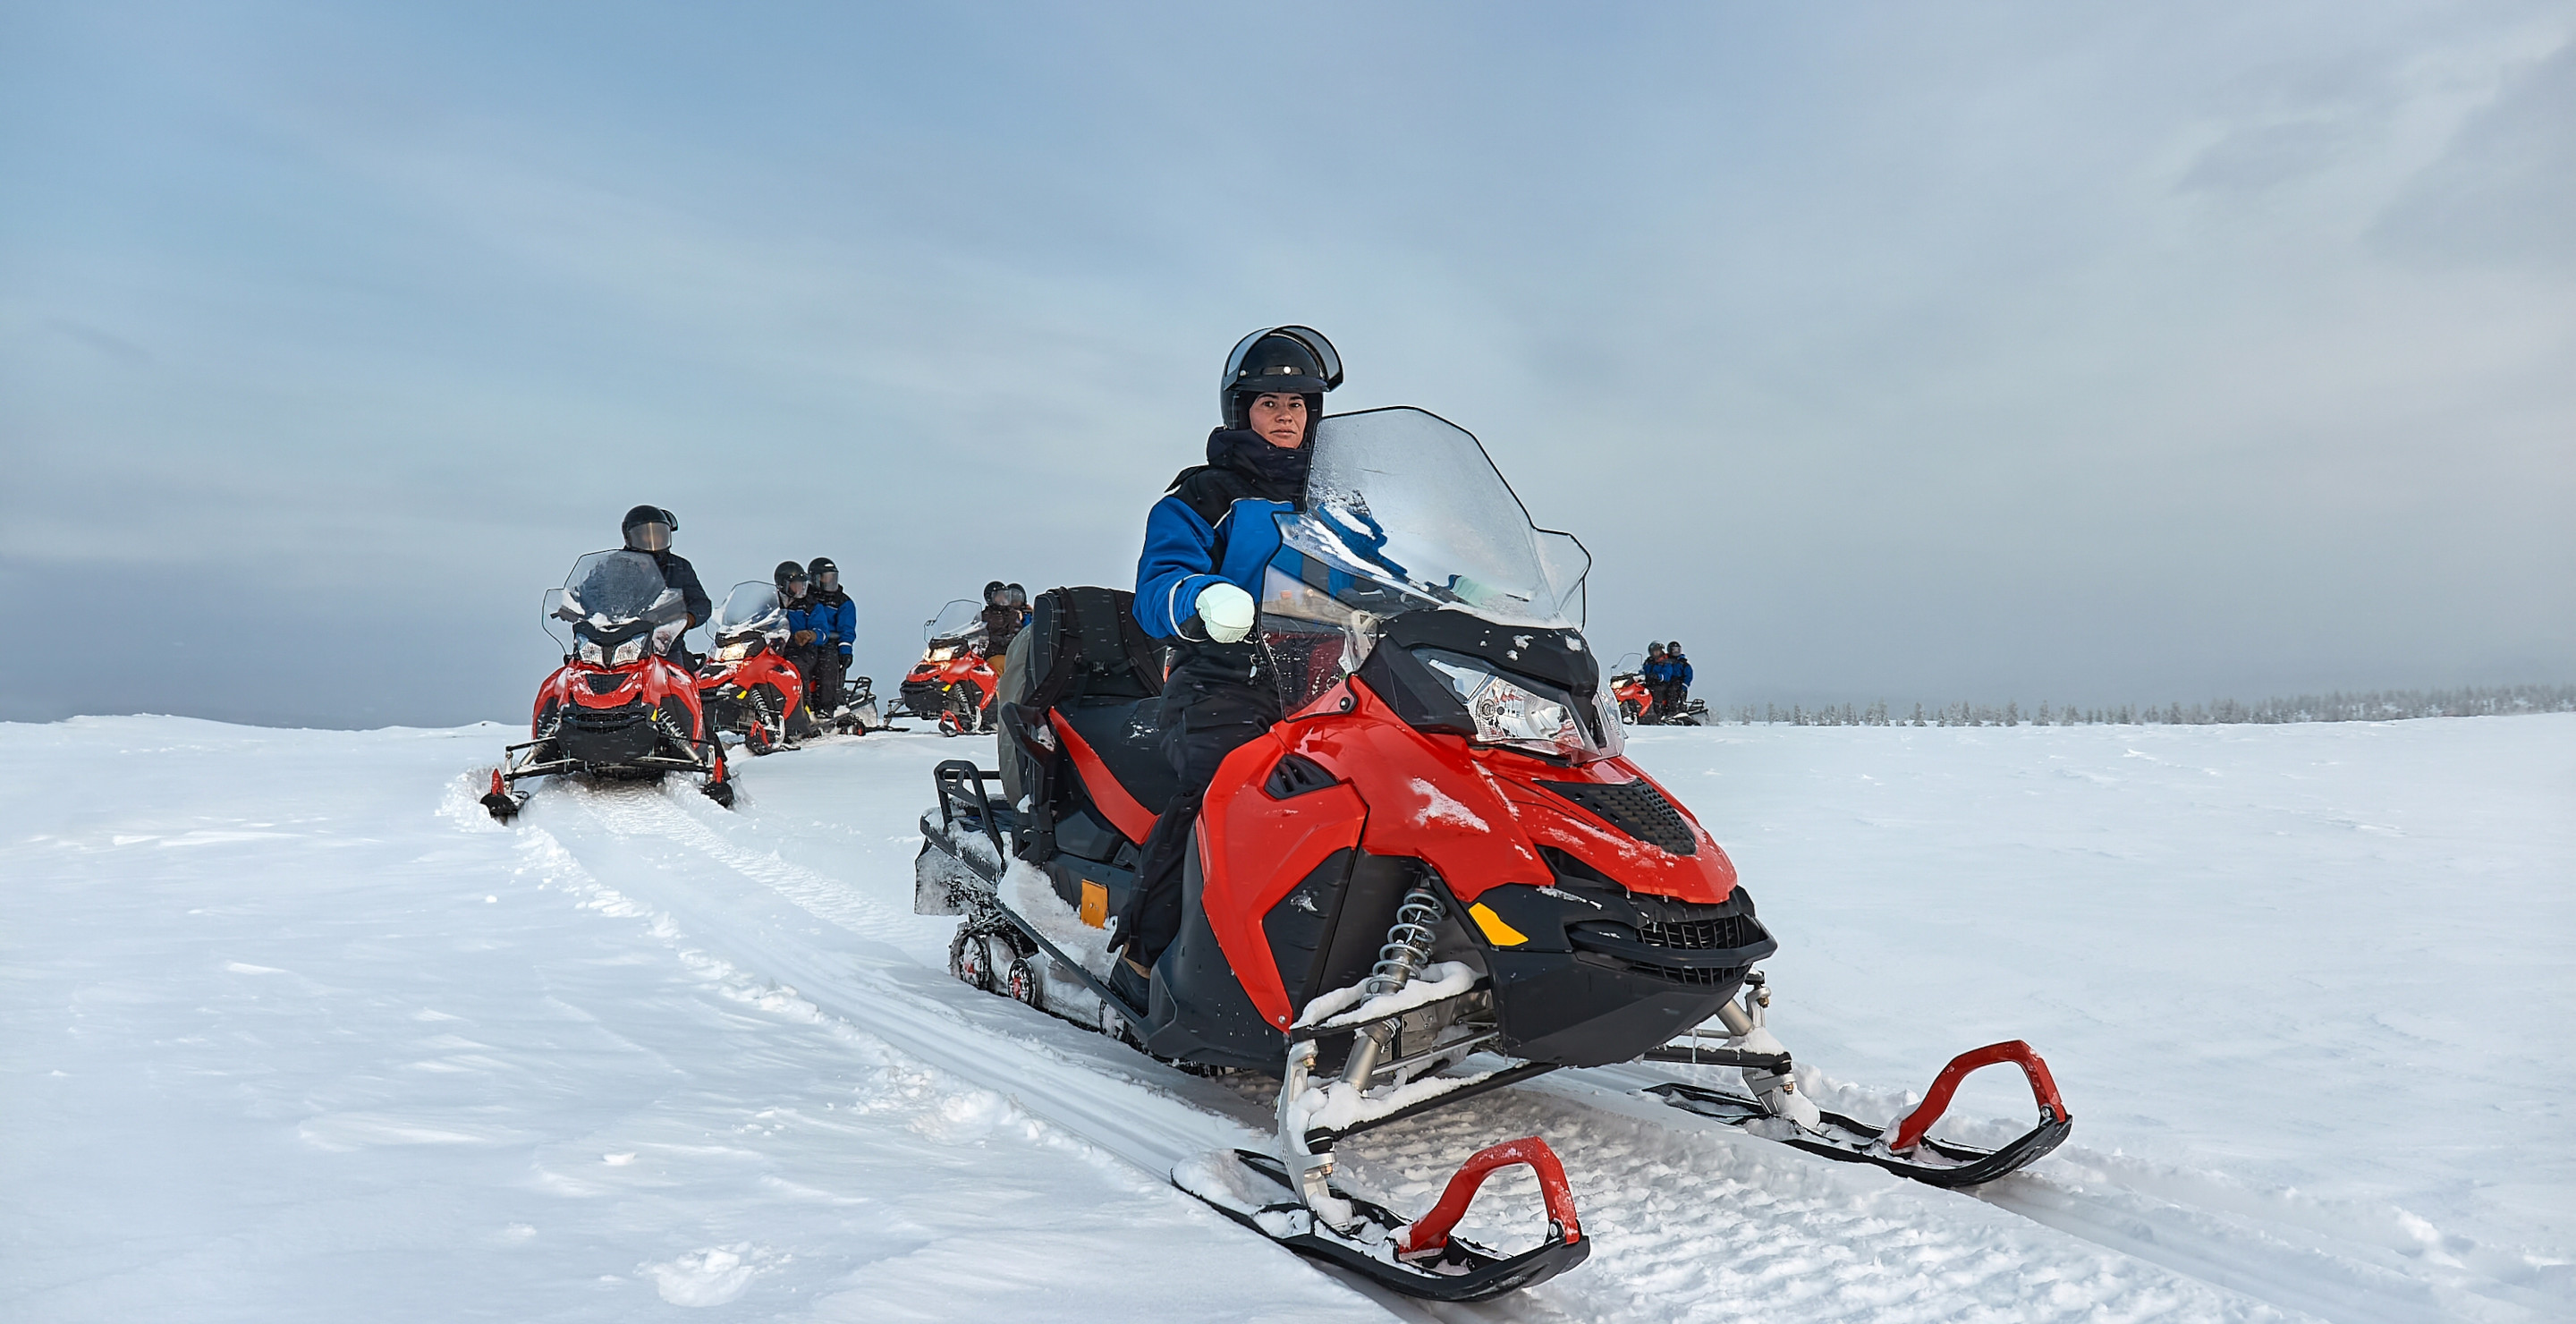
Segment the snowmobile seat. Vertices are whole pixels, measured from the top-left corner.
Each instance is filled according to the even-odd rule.
[[[1147,698],[1082,701],[1058,704],[1054,713],[1078,736],[1121,791],[1147,814],[1159,816],[1178,789],[1177,775],[1163,749],[1159,720],[1162,697],[1158,694]],[[1095,802],[1114,797],[1110,788],[1090,785],[1097,778],[1095,768],[1077,754],[1075,768]],[[1132,828],[1132,823],[1123,823],[1122,831]]]

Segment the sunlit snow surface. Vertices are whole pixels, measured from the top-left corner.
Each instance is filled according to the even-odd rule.
[[[0,1316],[13,1320],[1342,1319],[1413,1313],[1282,1254],[1165,1185],[1167,1169],[1264,1126],[1267,1100],[1174,1072],[942,974],[949,921],[912,917],[910,866],[931,763],[982,743],[884,735],[738,763],[744,803],[729,814],[684,787],[546,788],[512,829],[488,823],[472,800],[507,731],[284,732],[139,717],[0,729]],[[1352,1143],[1344,1172],[1387,1204],[1418,1210],[1472,1147],[1537,1132],[1564,1153],[1596,1254],[1574,1274],[1452,1319],[2567,1319],[2576,1309],[2576,1162],[2566,1097],[2576,1080],[2576,716],[2262,728],[1644,730],[1630,749],[1725,842],[1781,942],[1771,1020],[1834,1108],[1885,1118],[1955,1050],[2018,1035],[2050,1057],[2078,1126],[2060,1154],[1971,1198],[1796,1154],[1635,1097],[1639,1068],[1562,1074]],[[1963,1092],[1953,1135],[1998,1140],[2029,1120],[2016,1079],[1992,1071]],[[1498,1178],[1466,1230],[1515,1250],[1541,1227],[1532,1184]]]

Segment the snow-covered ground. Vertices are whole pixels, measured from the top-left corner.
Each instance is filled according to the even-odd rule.
[[[0,728],[0,1316],[15,1320],[626,1320],[679,1314],[798,1320],[1424,1317],[1281,1253],[1165,1185],[1172,1164],[1258,1133],[1263,1105],[946,978],[947,922],[910,915],[910,862],[930,764],[968,743],[881,735],[739,764],[745,803],[730,814],[684,788],[546,789],[511,829],[489,823],[471,797],[507,731],[289,732],[156,717]],[[1639,733],[1633,752],[1726,842],[1777,933],[1772,1024],[1844,1111],[1887,1117],[1955,1050],[2018,1035],[2048,1054],[2078,1125],[2066,1149],[1975,1196],[1938,1191],[1737,1135],[1630,1094],[1642,1068],[1563,1074],[1354,1142],[1345,1171],[1399,1208],[1420,1208],[1473,1145],[1535,1131],[1565,1153],[1596,1254],[1572,1275],[1452,1319],[2576,1319],[2576,1065],[2576,716],[2256,728],[1740,728]],[[2028,1123],[2027,1094],[1993,1071],[1962,1093],[1960,1135],[1998,1137]],[[1499,1181],[1474,1226],[1511,1247],[1536,1235],[1534,1187]]]

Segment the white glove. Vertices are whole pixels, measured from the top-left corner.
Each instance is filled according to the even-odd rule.
[[[1255,617],[1255,602],[1248,592],[1230,583],[1217,583],[1203,590],[1196,599],[1197,613],[1212,640],[1221,643],[1241,642],[1250,633]]]

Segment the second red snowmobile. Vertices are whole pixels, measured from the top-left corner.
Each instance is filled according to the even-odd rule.
[[[577,561],[563,589],[548,591],[546,609],[550,633],[558,622],[570,624],[571,637],[561,666],[542,684],[533,707],[530,740],[509,746],[481,802],[496,819],[509,821],[529,798],[519,783],[543,776],[580,774],[613,779],[658,779],[672,772],[702,776],[704,794],[729,807],[735,798],[721,747],[703,722],[695,678],[666,654],[689,623],[679,592],[667,586],[655,560],[643,553],[622,550],[590,553]]]
[[[756,756],[766,755],[815,730],[805,702],[806,680],[783,653],[789,634],[789,619],[773,583],[750,581],[735,585],[708,625],[713,645],[701,662],[696,681],[702,707],[711,730],[740,733],[744,748]]]
[[[943,762],[917,868],[916,910],[963,916],[950,953],[954,974],[1188,1065],[1248,1069],[1278,1078],[1276,1130],[1266,1151],[1210,1156],[1173,1180],[1247,1227],[1412,1296],[1467,1301],[1514,1290],[1574,1267],[1589,1253],[1558,1161],[1539,1136],[1509,1142],[1471,1157],[1432,1211],[1412,1221],[1335,1185],[1333,1147],[1367,1131],[1558,1069],[1643,1061],[1735,1068],[1741,1092],[1678,1073],[1649,1089],[1659,1101],[1833,1158],[1869,1162],[1938,1185],[1973,1185],[2008,1173],[2055,1148],[2072,1124],[2042,1061],[2017,1040],[1959,1056],[1918,1110],[1884,1128],[1822,1111],[1800,1091],[1792,1057],[1764,1026],[1771,991],[1755,965],[1778,949],[1723,848],[1625,753],[1617,713],[1580,626],[1587,555],[1571,536],[1538,530],[1471,434],[1420,410],[1386,408],[1322,420],[1303,508],[1280,516],[1256,632],[1288,718],[1228,756],[1207,791],[1185,866],[1183,929],[1157,961],[1141,1005],[1112,991],[1104,926],[1136,885],[1141,846],[1175,783],[1160,749],[1161,662],[1119,590],[1075,587],[1043,594],[1003,706],[999,770]],[[2021,1066],[2039,1103],[2039,1125],[1993,1152],[1925,1137],[1961,1074],[1998,1061]],[[1487,1171],[1521,1162],[1535,1168],[1547,1197],[1549,1230],[1534,1248],[1508,1255],[1457,1240],[1450,1229]]]
[[[941,734],[951,736],[992,729],[994,697],[999,687],[998,673],[978,604],[961,599],[949,602],[924,627],[925,651],[899,686],[898,697],[903,708],[914,715],[937,720]]]

